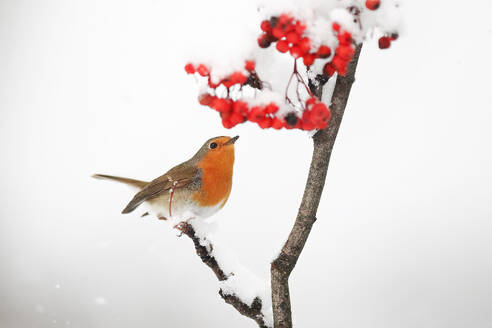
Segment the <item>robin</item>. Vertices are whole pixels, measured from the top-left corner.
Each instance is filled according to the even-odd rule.
[[[145,202],[149,204],[153,212],[161,219],[166,220],[168,216],[189,214],[203,218],[211,216],[224,206],[231,192],[234,158],[234,145],[239,136],[232,137],[220,136],[208,140],[192,158],[174,167],[163,175],[149,182],[107,175],[97,174],[93,178],[114,180],[137,188],[140,190],[122,211],[124,214],[132,212],[141,204]]]

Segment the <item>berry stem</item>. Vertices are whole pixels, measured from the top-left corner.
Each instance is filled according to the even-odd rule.
[[[292,79],[294,75],[297,71],[296,62],[295,58],[294,61],[294,67],[293,72],[292,72],[288,81],[288,83],[286,87],[285,94],[285,100],[293,106],[295,105],[293,103],[288,96],[288,91],[292,81]]]
[[[295,59],[294,62],[294,69],[293,73],[294,75],[295,73],[298,84],[298,86],[300,82],[305,88],[310,97],[313,97],[313,95],[311,91],[300,74],[297,69],[297,59]],[[298,95],[298,99],[301,103],[302,102],[299,96],[299,93]]]

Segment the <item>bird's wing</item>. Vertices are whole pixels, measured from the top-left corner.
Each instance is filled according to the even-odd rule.
[[[121,213],[129,213],[131,212],[142,203],[147,200],[154,198],[165,192],[169,192],[170,188],[175,188],[175,189],[184,187],[191,183],[198,174],[198,168],[188,165],[178,165],[163,175],[150,182],[139,192],[138,192]]]

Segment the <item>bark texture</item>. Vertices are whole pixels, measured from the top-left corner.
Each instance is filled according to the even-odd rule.
[[[313,138],[314,145],[313,154],[308,177],[300,207],[292,230],[278,257],[271,264],[271,282],[274,323],[274,328],[292,328],[292,322],[291,307],[288,281],[290,274],[294,268],[301,253],[315,221],[317,211],[324,186],[331,154],[342,119],[353,82],[361,49],[361,45],[357,48],[354,56],[348,67],[347,76],[338,76],[330,107],[332,115],[329,125],[326,129],[317,132]],[[313,93],[321,99],[323,85],[326,81],[317,80],[318,82],[310,81],[309,85]]]
[[[219,290],[219,295],[223,298],[225,302],[231,305],[241,314],[254,320],[260,328],[269,328],[265,323],[262,308],[262,302],[260,298],[255,298],[251,305],[249,305],[241,301],[237,296],[226,294],[221,290]],[[200,239],[196,236],[195,231],[192,225],[187,223],[182,223],[180,228],[183,234],[189,237],[193,242],[195,247],[195,251],[202,261],[204,263],[214,272],[218,280],[221,281],[227,280],[227,276],[217,262],[217,261],[210,253],[208,249],[200,244]]]

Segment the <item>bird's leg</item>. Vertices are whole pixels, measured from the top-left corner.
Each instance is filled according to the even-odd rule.
[[[177,230],[180,231],[179,235],[176,236],[180,237],[185,233],[187,226],[187,222],[185,221],[182,221],[172,227]]]
[[[170,192],[169,205],[169,216],[172,217],[172,201],[174,193],[175,187],[178,183],[178,181],[173,181],[173,184],[169,191]]]
[[[184,221],[182,221],[172,227],[180,231],[180,235],[179,233],[178,237],[181,237],[186,231],[189,225],[188,221],[195,218],[192,217]]]

